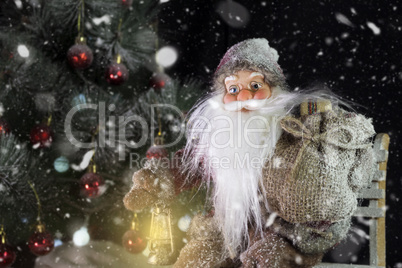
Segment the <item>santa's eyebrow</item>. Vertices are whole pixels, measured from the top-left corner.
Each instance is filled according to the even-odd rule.
[[[258,72],[252,72],[249,76],[249,78],[252,78],[258,76],[262,76],[260,77],[264,78],[264,75],[262,73]]]
[[[224,81],[225,84],[230,81],[234,81],[238,80],[238,77],[236,75],[232,75],[227,77],[226,77]]]

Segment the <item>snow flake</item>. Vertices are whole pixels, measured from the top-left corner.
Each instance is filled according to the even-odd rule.
[[[28,49],[25,45],[18,45],[17,50],[18,54],[23,58],[25,58],[29,57],[30,53]]]
[[[161,48],[156,52],[156,54],[155,59],[158,64],[164,67],[169,67],[173,65],[176,61],[178,57],[178,54],[176,49],[170,46],[166,46]]]
[[[367,26],[372,30],[375,35],[379,35],[381,33],[381,29],[373,23],[371,22],[367,22]]]
[[[346,33],[342,33],[341,38],[344,39],[348,38],[349,37],[349,33],[345,32]]]
[[[300,255],[296,255],[295,260],[296,263],[300,265],[304,262],[303,261]]]
[[[280,168],[282,164],[283,163],[282,158],[278,157],[274,157],[273,160],[273,164],[275,168]]]
[[[35,144],[31,147],[34,149],[38,149],[40,146],[40,142]]]
[[[88,231],[86,227],[81,227],[80,229],[76,231],[73,235],[73,241],[75,245],[75,246],[79,247],[84,246],[89,243],[90,237]]]
[[[123,223],[123,221],[121,217],[114,217],[113,220],[114,224],[117,225],[122,225]]]
[[[18,9],[22,9],[22,4],[21,0],[14,0],[15,4]]]
[[[185,232],[189,229],[191,221],[191,216],[187,214],[186,215],[180,218],[178,222],[178,226],[181,231]]]
[[[333,38],[331,37],[327,37],[325,38],[325,42],[327,45],[331,45],[333,42]]]
[[[346,16],[341,13],[336,13],[335,16],[338,22],[339,22],[348,26],[353,27],[354,27],[354,25]]]
[[[95,25],[100,25],[101,23],[110,24],[111,22],[111,17],[108,15],[104,15],[104,16],[96,18],[93,18],[92,21],[93,21]]]
[[[352,228],[350,229],[356,233],[356,234],[365,239],[369,240],[370,238],[370,237],[364,230],[357,228]]]
[[[110,128],[115,127],[115,122],[110,120],[107,122],[106,121],[106,125]]]
[[[273,212],[273,214],[272,212],[268,218],[267,223],[266,221],[265,227],[267,227],[271,226],[274,222],[276,217],[277,217],[277,213]]]

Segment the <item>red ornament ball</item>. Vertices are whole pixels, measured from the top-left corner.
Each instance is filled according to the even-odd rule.
[[[91,64],[93,60],[93,56],[92,51],[87,45],[83,44],[76,44],[71,47],[70,48],[67,53],[67,58],[69,63],[73,68],[80,69],[84,69],[88,68]]]
[[[170,77],[167,75],[163,73],[157,73],[153,74],[150,80],[150,84],[149,82],[150,87],[152,87],[157,91],[159,91],[165,87],[170,81]]]
[[[129,230],[123,235],[122,239],[123,247],[129,252],[134,254],[142,252],[146,247],[147,243],[145,236],[140,232],[135,230]]]
[[[3,119],[0,119],[0,137],[3,134],[7,134],[11,131],[10,130],[8,123]]]
[[[82,195],[89,198],[95,198],[103,194],[105,190],[105,183],[102,177],[99,174],[90,172],[83,175],[80,180],[81,195]]]
[[[31,143],[35,146],[39,146],[41,148],[46,147],[50,147],[52,143],[53,139],[53,133],[50,127],[45,124],[41,124],[36,126],[31,130],[30,135],[30,139]]]
[[[133,1],[134,0],[118,0],[123,6],[130,7],[132,5]]]
[[[0,242],[0,268],[5,268],[11,266],[14,262],[16,258],[16,254],[14,250],[10,245],[1,243],[1,239]]]
[[[54,240],[52,234],[46,231],[42,231],[44,232],[35,232],[30,238],[28,244],[30,251],[34,254],[38,256],[42,256],[47,254],[51,252],[54,247]]]
[[[153,145],[148,149],[146,153],[146,157],[149,159],[156,159],[167,158],[168,156],[168,152],[164,147],[156,145]]]
[[[108,83],[112,85],[120,85],[124,83],[124,82],[128,80],[128,74],[129,74],[128,70],[124,64],[114,62],[108,66],[105,73],[105,77]]]

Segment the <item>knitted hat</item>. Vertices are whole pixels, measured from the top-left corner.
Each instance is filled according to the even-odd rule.
[[[248,39],[234,45],[228,50],[222,59],[214,75],[214,84],[216,89],[224,88],[224,78],[240,70],[251,70],[260,72],[264,75],[267,82],[272,86],[280,86],[284,89],[287,87],[282,70],[278,64],[277,61],[279,57],[277,51],[269,46],[268,41],[264,38],[257,38],[253,39]]]

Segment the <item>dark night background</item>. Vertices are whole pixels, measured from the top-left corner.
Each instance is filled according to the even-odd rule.
[[[179,61],[166,72],[180,77],[194,76],[207,83],[228,47],[247,38],[263,37],[269,40],[271,46],[279,51],[279,63],[288,79],[289,87],[303,89],[317,82],[325,84],[339,95],[363,106],[355,108],[361,113],[372,118],[377,132],[387,132],[391,139],[387,178],[387,213],[386,219],[387,251],[387,267],[402,267],[400,221],[402,214],[400,206],[401,188],[401,176],[399,172],[401,125],[399,119],[402,111],[401,106],[402,58],[400,38],[402,33],[402,7],[398,1],[255,1],[226,1],[198,0],[186,1],[169,1],[160,14],[160,33],[167,42],[178,49]],[[226,9],[220,5],[232,7]]]

